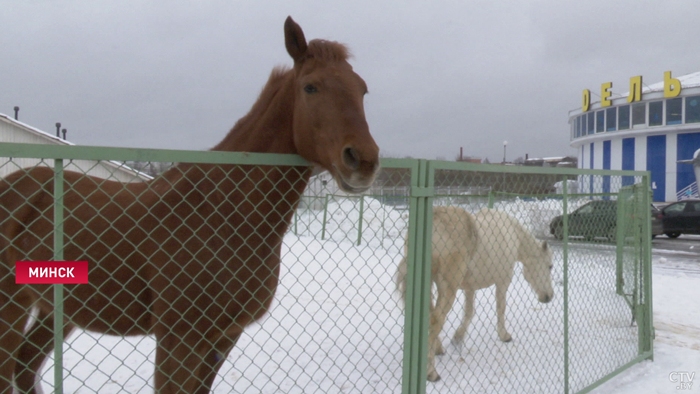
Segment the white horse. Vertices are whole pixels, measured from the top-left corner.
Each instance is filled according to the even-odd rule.
[[[545,242],[539,242],[514,218],[502,212],[484,209],[473,215],[458,207],[434,207],[433,212],[432,251],[432,281],[436,284],[438,292],[436,306],[431,308],[428,344],[428,359],[427,380],[436,382],[440,377],[435,368],[434,355],[445,353],[438,336],[455,300],[457,289],[463,289],[466,301],[463,320],[454,337],[456,343],[462,342],[474,313],[475,291],[496,284],[497,332],[501,341],[508,342],[513,339],[505,327],[506,292],[512,280],[516,260],[523,264],[523,275],[542,304],[551,301],[553,294],[551,274],[552,264],[552,252]],[[405,256],[399,265],[396,279],[399,291],[405,298],[407,265]]]

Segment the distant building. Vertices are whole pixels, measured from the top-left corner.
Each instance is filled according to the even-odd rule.
[[[663,81],[646,86],[640,76],[630,78],[630,91],[618,97],[612,97],[612,82],[602,84],[600,92],[601,101],[590,103],[591,91],[583,90],[582,107],[569,112],[570,136],[570,145],[578,151],[579,167],[587,169],[600,169],[650,171],[653,200],[659,202],[670,202],[689,197],[698,197],[698,180],[695,175],[693,160],[700,149],[700,72],[672,78],[671,72],[665,72]],[[622,185],[613,185],[609,182],[593,182],[592,178],[588,180],[580,179],[579,185],[582,192],[605,193],[615,192],[615,188],[632,183],[633,179],[622,179]]]
[[[482,159],[468,156],[460,158],[458,158],[456,160],[457,162],[461,162],[474,163],[480,164],[482,163]]]
[[[559,157],[537,158],[526,158],[522,164],[526,166],[545,167],[556,167],[573,168],[577,168],[578,159],[574,157],[567,156],[565,157]]]
[[[76,160],[65,164],[65,169],[85,173],[97,177],[125,182],[140,182],[151,179],[151,177],[115,161],[106,161]],[[64,145],[74,145],[63,139],[40,130],[18,121],[4,114],[0,114],[0,142],[26,143],[35,144]],[[20,158],[13,158],[11,162],[8,158],[1,157],[0,162],[0,177],[4,177],[21,168],[39,165],[53,166],[53,160],[42,161],[38,159]]]

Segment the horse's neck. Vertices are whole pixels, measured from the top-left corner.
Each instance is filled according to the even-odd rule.
[[[256,193],[266,196],[277,189],[282,188],[280,199],[273,209],[273,214],[281,215],[282,223],[275,223],[285,228],[285,222],[291,221],[291,213],[296,206],[307,184],[311,174],[310,168],[282,169],[265,166],[253,170],[252,166],[215,165],[195,165],[184,163],[171,168],[163,174],[160,182],[155,181],[163,192],[175,188],[183,196],[187,194],[189,189],[199,188],[201,176],[205,176],[216,189],[217,194],[235,204],[240,204]],[[271,76],[260,97],[247,115],[240,119],[224,139],[211,150],[264,153],[296,153],[292,135],[293,113],[293,71],[282,72],[276,69]],[[207,191],[201,190],[207,195],[215,190]]]
[[[534,237],[525,230],[522,226],[517,220],[513,219],[513,230],[515,233],[518,240],[518,260],[523,262],[525,257],[529,254],[528,251],[532,248],[536,241]]]
[[[248,114],[239,120],[224,139],[211,150],[226,151],[269,153],[287,153],[292,154],[297,153],[294,143],[292,130],[293,126],[294,98],[293,90],[294,86],[293,71],[289,70],[285,72],[275,70],[256,102]]]

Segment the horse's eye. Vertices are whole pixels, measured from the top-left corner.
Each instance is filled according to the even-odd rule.
[[[304,86],[304,90],[305,92],[310,94],[315,93],[318,91],[316,87],[315,86],[311,84],[308,84]]]

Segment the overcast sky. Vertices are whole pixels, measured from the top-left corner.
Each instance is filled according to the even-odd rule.
[[[13,115],[13,106],[21,106],[20,120],[52,134],[58,121],[68,129],[68,139],[75,144],[92,145],[205,150],[215,145],[239,118],[247,113],[275,65],[292,65],[284,47],[283,22],[289,14],[302,26],[307,39],[322,38],[344,42],[355,56],[351,62],[370,87],[365,106],[371,130],[384,156],[455,159],[462,145],[464,154],[501,162],[505,139],[509,161],[521,156],[540,157],[576,154],[569,146],[568,111],[581,107],[581,90],[590,88],[595,102],[602,83],[613,81],[613,93],[627,93],[631,76],[642,75],[646,85],[663,80],[663,71],[672,71],[674,77],[700,70],[700,1],[587,0],[459,1],[204,1],[0,1],[0,113]]]

